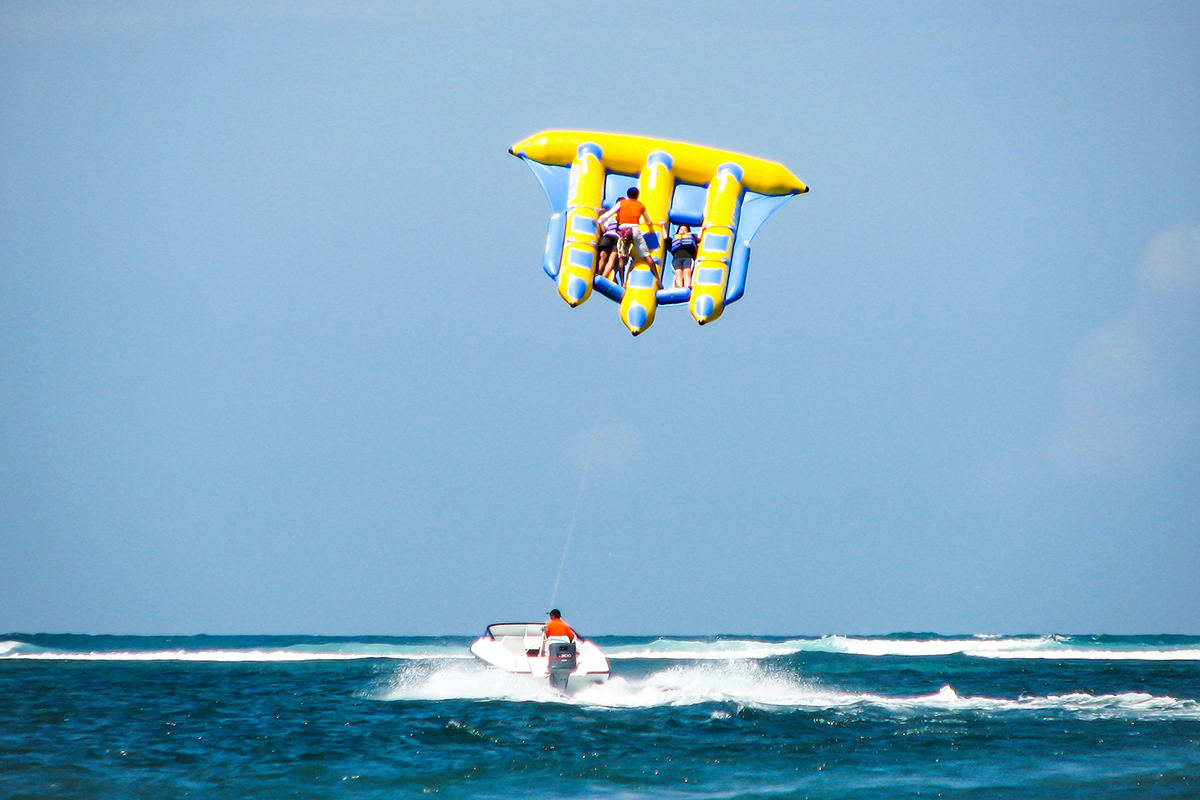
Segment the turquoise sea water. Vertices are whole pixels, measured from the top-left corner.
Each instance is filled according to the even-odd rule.
[[[1200,637],[932,636],[749,638],[596,638],[613,663],[611,681],[564,698],[530,679],[504,674],[470,658],[469,638],[100,636],[0,634],[0,798],[105,797],[476,797],[781,798],[1200,798]]]

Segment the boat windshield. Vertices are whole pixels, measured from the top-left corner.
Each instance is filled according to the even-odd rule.
[[[507,637],[542,636],[543,625],[536,623],[500,623],[487,626],[487,635],[494,639]]]

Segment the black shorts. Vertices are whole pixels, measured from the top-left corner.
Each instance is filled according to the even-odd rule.
[[[689,258],[695,261],[697,254],[697,250],[696,246],[683,246],[671,252],[674,258]]]
[[[600,237],[597,247],[598,252],[603,253],[611,253],[616,245],[619,238],[614,234],[607,234]]]

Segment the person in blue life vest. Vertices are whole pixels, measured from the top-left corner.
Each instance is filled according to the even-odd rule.
[[[672,265],[674,273],[674,281],[673,288],[692,288],[692,275],[700,237],[693,233],[688,225],[684,224],[679,226],[674,237],[670,239],[669,248],[672,255]]]

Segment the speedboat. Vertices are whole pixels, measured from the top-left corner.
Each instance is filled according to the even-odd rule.
[[[604,682],[609,676],[609,663],[602,651],[592,642],[577,638],[574,642],[565,636],[545,636],[543,623],[496,623],[488,626],[485,635],[472,644],[471,651],[480,660],[512,674],[525,674],[548,680],[551,687],[563,692],[590,684]]]

